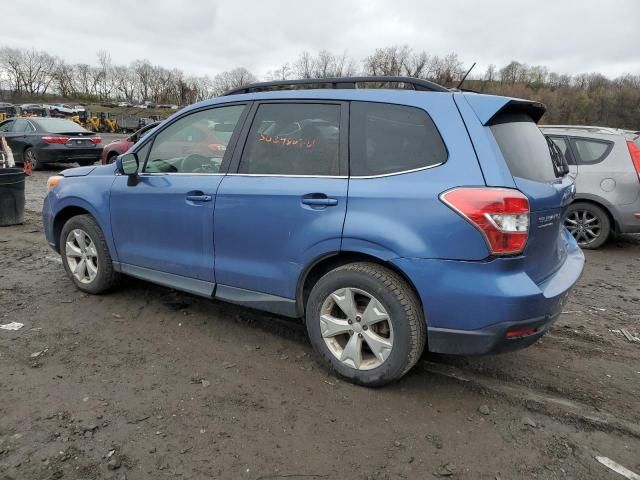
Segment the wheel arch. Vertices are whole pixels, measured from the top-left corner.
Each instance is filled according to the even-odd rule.
[[[76,205],[70,205],[62,209],[55,215],[53,223],[53,232],[56,251],[60,252],[60,237],[62,229],[67,221],[73,217],[80,215],[89,215],[97,221],[93,215],[86,209]]]
[[[306,304],[311,290],[317,281],[325,274],[334,269],[346,264],[358,262],[366,262],[378,264],[396,273],[406,282],[416,295],[420,303],[420,307],[423,309],[422,299],[415,285],[406,273],[388,260],[365,253],[354,251],[338,251],[323,255],[315,259],[304,269],[299,277],[296,292],[296,305],[298,316],[302,318],[305,314]]]

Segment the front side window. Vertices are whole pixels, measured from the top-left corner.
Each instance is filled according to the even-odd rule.
[[[593,164],[598,163],[604,159],[608,154],[612,147],[612,143],[610,142],[578,138],[573,138],[572,142],[580,164]]]
[[[249,132],[238,172],[249,174],[333,176],[339,174],[340,118],[341,105],[329,104],[296,103],[298,104],[264,104],[259,107]]]
[[[350,175],[355,176],[371,176],[402,172],[443,164],[447,158],[447,151],[443,141],[431,118],[422,109],[406,106],[367,102],[351,102],[350,135]]]
[[[157,134],[151,147],[143,172],[148,173],[220,173],[221,165],[225,156],[230,138],[246,106],[241,104],[223,107],[213,108],[193,113],[179,119]]]

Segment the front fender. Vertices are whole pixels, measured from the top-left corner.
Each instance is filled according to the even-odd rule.
[[[47,195],[47,204],[50,209],[51,223],[52,229],[58,217],[68,208],[79,208],[88,212],[96,221],[102,231],[113,261],[118,261],[117,254],[112,234],[109,210],[110,204],[110,189],[115,177],[77,177],[65,178]]]

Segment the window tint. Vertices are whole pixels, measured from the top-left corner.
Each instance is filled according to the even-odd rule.
[[[575,165],[576,163],[571,152],[567,139],[563,137],[548,137],[559,149],[563,155],[568,165]]]
[[[341,106],[331,104],[264,104],[259,106],[248,136],[239,169],[240,173],[257,174],[304,175],[339,175],[339,151]]]
[[[441,164],[447,160],[447,152],[443,141],[433,122],[424,110],[412,107],[368,102],[352,102],[351,107],[350,134],[350,175],[355,176],[365,176],[385,174],[410,170]]]
[[[594,164],[603,160],[608,154],[612,146],[610,142],[587,139],[573,138],[572,142],[580,164]]]
[[[216,134],[215,130],[218,125],[225,125],[226,129],[233,131],[245,107],[244,105],[233,105],[235,106],[219,107],[201,111],[182,117],[157,134],[154,140],[143,171],[147,173],[219,173],[230,137],[221,137]]]
[[[0,125],[0,132],[7,132],[11,130],[11,126],[12,126],[14,122],[12,119],[1,124]]]
[[[505,113],[498,116],[492,123],[490,128],[513,176],[534,181],[549,182],[557,178],[547,141],[535,123],[528,115],[520,113]]]

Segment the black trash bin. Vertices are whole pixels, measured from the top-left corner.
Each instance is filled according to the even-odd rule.
[[[23,169],[19,168],[0,168],[0,226],[6,226],[24,223],[25,191],[25,175]]]

